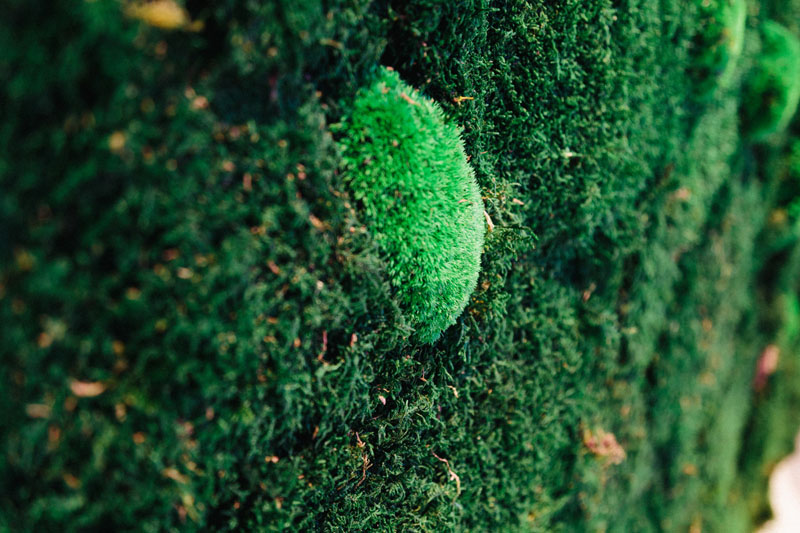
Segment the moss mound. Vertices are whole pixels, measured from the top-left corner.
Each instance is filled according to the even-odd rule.
[[[753,140],[761,141],[786,128],[795,112],[800,100],[800,40],[786,28],[774,21],[766,21],[761,28],[762,48],[758,63],[745,81],[743,100],[743,121],[745,129]]]
[[[727,86],[731,82],[743,50],[747,13],[746,0],[716,0],[711,2],[705,1],[699,2],[699,17],[702,22],[698,39],[699,54],[695,67],[695,74],[701,92],[710,93],[716,86]]]
[[[422,342],[434,341],[462,313],[476,285],[484,236],[483,204],[473,172],[467,160],[459,129],[447,121],[439,106],[403,82],[395,72],[383,68],[370,86],[359,92],[343,125],[345,135],[341,142],[346,181],[359,205],[362,219],[381,248],[392,283],[405,314],[415,329],[415,337]]]

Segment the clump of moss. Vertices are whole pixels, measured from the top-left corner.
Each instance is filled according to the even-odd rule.
[[[747,6],[745,0],[703,0],[699,6],[699,17],[702,22],[696,43],[699,53],[694,65],[694,73],[702,93],[709,94],[717,86],[727,86],[731,81],[743,49],[746,25]]]
[[[800,100],[800,42],[796,36],[783,26],[773,21],[766,21],[761,28],[762,50],[757,64],[745,82],[742,103],[742,118],[745,129],[753,140],[762,141],[785,129],[791,121]]]
[[[462,313],[477,282],[485,228],[480,191],[466,156],[459,128],[448,121],[438,105],[402,81],[395,71],[382,69],[371,84],[358,93],[347,116],[343,121],[341,145],[344,167],[344,178],[360,208],[360,215],[382,251],[391,283],[405,315],[414,327],[417,340],[430,343]]]

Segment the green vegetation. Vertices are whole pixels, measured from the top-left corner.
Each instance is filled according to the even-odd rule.
[[[775,425],[800,426],[795,295],[799,235],[791,207],[796,199],[792,152],[778,141],[753,147],[741,136],[741,73],[761,58],[750,33],[730,83],[712,98],[698,98],[698,37],[708,24],[682,1],[168,1],[134,9],[122,1],[9,1],[0,20],[0,531],[747,531],[763,516],[767,468],[791,443]],[[435,342],[418,344],[413,330],[426,331],[411,311],[387,259],[394,241],[379,214],[393,198],[363,194],[357,159],[386,138],[358,144],[358,122],[379,133],[401,116],[447,136],[460,157],[455,126],[434,126],[420,112],[438,106],[463,131],[463,148],[495,230],[486,233],[477,285],[464,313]],[[372,92],[379,65],[391,66],[417,93],[374,128],[358,107],[392,105]],[[758,392],[753,390],[755,367],[766,345],[781,345],[779,365]],[[786,0],[756,4],[748,28],[790,12]],[[391,95],[403,88],[395,75],[381,75]],[[469,175],[455,158],[445,176]],[[426,143],[397,144],[430,152]]]
[[[701,24],[696,37],[697,58],[693,70],[694,77],[701,93],[712,94],[717,85],[728,86],[732,82],[744,47],[747,13],[747,0],[700,0],[697,4]]]
[[[345,182],[351,191],[369,231],[381,247],[388,274],[404,313],[416,330],[416,337],[423,342],[431,342],[462,313],[477,282],[485,225],[481,195],[466,157],[458,128],[447,123],[439,106],[402,82],[396,73],[383,69],[368,88],[359,92],[345,121],[341,143]]]
[[[786,128],[796,112],[800,95],[800,39],[784,27],[773,21],[765,21],[761,27],[761,48],[754,70],[746,77],[743,98],[743,122],[750,136],[756,140],[764,140]]]

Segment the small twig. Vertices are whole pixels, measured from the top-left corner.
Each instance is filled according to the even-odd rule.
[[[322,341],[323,343],[321,352],[317,355],[317,360],[321,362],[322,364],[326,365],[330,364],[324,360],[324,354],[326,354],[328,341],[327,336],[327,332],[325,329],[322,334]]]
[[[399,96],[410,104],[415,106],[419,105],[419,104],[407,95],[405,93],[401,93]]]
[[[486,219],[488,227],[489,232],[493,231],[495,226],[487,211],[484,210],[485,219]]]
[[[357,483],[356,487],[360,486],[365,480],[366,476],[366,472],[372,465],[369,461],[367,456],[365,453],[362,457],[363,462],[362,469],[362,476],[358,483]]]
[[[457,496],[460,495],[461,489],[461,485],[459,476],[451,469],[450,465],[448,460],[440,457],[434,452],[432,451],[432,455],[440,461],[444,463],[448,470],[449,476],[449,480],[456,480]]]

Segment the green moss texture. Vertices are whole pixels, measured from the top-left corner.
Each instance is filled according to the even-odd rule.
[[[724,85],[715,72],[710,98],[697,63],[713,40],[699,3],[680,0],[301,0],[71,1],[6,0],[0,20],[0,455],[0,531],[315,531],[750,532],[766,515],[766,476],[800,424],[797,297],[800,258],[798,122],[780,111],[783,132],[760,144],[748,136],[744,86],[763,70],[760,33],[775,19],[788,27],[797,0],[749,1],[743,50]],[[758,378],[759,358],[769,344],[780,348],[777,369]]]
[[[396,292],[396,296],[418,339],[424,342],[432,341],[462,313],[477,283],[485,226],[481,195],[465,153],[458,128],[448,122],[439,106],[401,81],[395,72],[383,70],[367,89],[359,92],[344,122],[341,142],[345,181],[368,229],[383,251],[386,271]]]
[[[697,36],[696,49],[697,55],[694,74],[699,90],[709,96],[713,95],[713,90],[718,86],[726,87],[732,83],[744,46],[747,15],[747,0],[701,0],[698,4],[698,13],[702,26]]]
[[[761,28],[761,49],[754,70],[746,79],[743,98],[743,120],[753,139],[764,140],[776,133],[782,132],[789,124],[797,109],[800,97],[800,39],[788,29],[774,21],[766,21]]]

